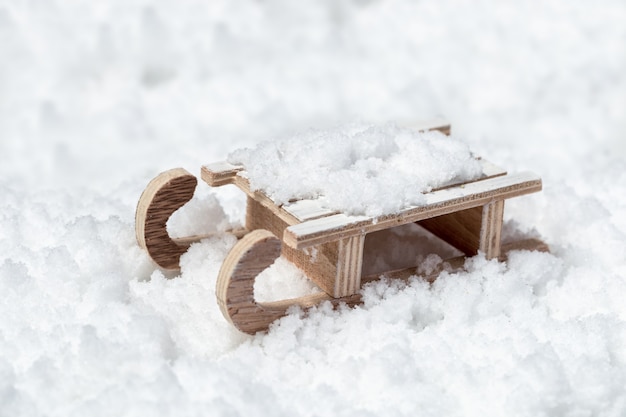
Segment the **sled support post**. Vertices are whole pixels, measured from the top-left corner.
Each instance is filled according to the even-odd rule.
[[[486,204],[482,208],[482,218],[480,236],[479,250],[483,252],[487,259],[499,258],[501,250],[501,232],[503,220],[504,200],[497,200]]]
[[[358,235],[352,237],[341,239],[338,246],[338,259],[335,283],[334,297],[342,297],[354,294],[358,292],[361,286],[362,263],[365,235]]]

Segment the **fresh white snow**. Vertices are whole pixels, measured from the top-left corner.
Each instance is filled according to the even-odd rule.
[[[458,139],[446,137],[442,132],[420,132],[391,125],[373,126],[348,126],[325,131],[311,131],[280,140],[262,141],[253,148],[240,149],[230,154],[228,162],[245,167],[245,174],[253,190],[262,190],[278,204],[284,204],[294,200],[317,199],[321,207],[354,215],[378,216],[396,212],[404,208],[423,204],[425,200],[423,193],[451,184],[471,181],[480,177],[482,173],[481,164],[471,153],[467,145]]]
[[[292,2],[286,1],[107,0],[98,2],[49,0],[0,2],[0,416],[233,416],[626,416],[626,6],[622,0],[551,0],[529,3],[507,0],[443,0],[436,2],[396,0]],[[235,238],[222,234],[193,245],[181,260],[181,273],[164,276],[136,245],[133,228],[135,204],[146,184],[159,172],[179,165],[198,175],[202,164],[226,159],[235,149],[256,147],[261,140],[352,123],[405,125],[443,115],[474,152],[513,172],[529,169],[543,176],[543,192],[506,201],[504,239],[538,234],[551,246],[551,254],[517,252],[505,264],[472,257],[462,273],[443,273],[432,286],[415,278],[406,284],[386,281],[364,288],[364,306],[333,311],[323,304],[305,317],[299,310],[275,323],[267,334],[243,336],[223,319],[215,301],[215,277]],[[245,197],[231,186],[213,190],[200,183],[196,200],[176,214],[169,226],[175,236],[225,230],[242,222]],[[415,230],[404,228],[376,239],[387,243],[391,253],[368,252],[366,261],[375,269],[410,258],[422,260],[424,269],[455,252],[425,236],[425,245],[413,249],[401,244]],[[317,290],[295,269],[281,261],[260,277],[255,290],[260,299],[278,299]]]

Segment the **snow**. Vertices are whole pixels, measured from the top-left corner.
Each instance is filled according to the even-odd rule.
[[[393,213],[410,206],[417,206],[425,203],[424,193],[433,189],[478,179],[482,173],[481,163],[473,157],[467,145],[456,138],[449,138],[439,131],[421,132],[392,125],[374,126],[345,126],[326,131],[310,131],[280,140],[262,141],[253,148],[240,149],[230,154],[228,161],[236,165],[243,165],[252,190],[262,190],[279,205],[295,200],[318,199],[321,207],[354,215],[378,216]]]
[[[0,3],[0,390],[0,416],[198,415],[483,416],[622,416],[626,414],[626,76],[626,6],[620,0],[549,0],[535,4],[495,0],[420,2],[406,0],[296,3],[279,0],[259,2],[136,0],[89,2],[51,0]],[[507,201],[505,239],[527,234],[542,236],[552,253],[516,252],[505,264],[472,257],[462,273],[443,272],[431,286],[416,278],[406,283],[384,281],[364,288],[364,305],[335,311],[323,304],[306,316],[297,310],[273,325],[268,334],[242,335],[224,320],[214,299],[218,267],[236,240],[221,231],[242,222],[244,199],[238,190],[198,187],[197,199],[169,222],[173,234],[217,232],[213,237],[193,245],[181,260],[181,273],[163,275],[134,242],[134,207],[144,187],[157,173],[179,165],[198,175],[201,164],[222,160],[238,148],[254,148],[261,140],[357,122],[404,125],[435,116],[444,116],[474,152],[513,172],[529,169],[543,176],[543,192]],[[298,271],[280,262],[256,283],[259,298],[279,298],[315,290]],[[407,256],[425,260],[424,269],[455,253],[436,245],[435,254],[410,252],[400,244],[409,229],[379,238],[392,243],[395,253],[367,255],[374,268]]]

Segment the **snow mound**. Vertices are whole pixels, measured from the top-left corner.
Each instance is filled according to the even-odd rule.
[[[261,142],[257,146],[238,150],[230,154],[228,159],[230,163],[244,165],[252,189],[265,191],[276,203],[283,204],[293,200],[319,198],[323,205],[331,209],[357,215],[363,214],[371,216],[385,215],[410,206],[424,204],[424,192],[455,183],[477,179],[482,173],[480,164],[472,155],[467,145],[458,139],[449,137],[437,131],[419,132],[389,124],[380,126],[346,126],[330,130],[312,130],[287,139]]]

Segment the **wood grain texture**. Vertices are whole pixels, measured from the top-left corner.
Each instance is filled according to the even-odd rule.
[[[483,208],[479,206],[472,208],[434,217],[417,222],[421,226],[436,236],[458,249],[466,255],[471,256],[476,255],[480,246],[480,235],[481,229]]]
[[[282,255],[300,269],[325,292],[332,296],[337,296],[337,275],[338,265],[340,261],[338,246],[338,242],[329,242],[304,250],[300,250],[294,249],[286,245],[282,245]]]
[[[458,249],[468,256],[476,255],[481,250],[488,259],[497,258],[500,253],[500,244],[504,205],[504,200],[495,200],[481,207],[477,207],[427,219],[417,222],[421,226],[435,235]]]
[[[363,251],[365,239],[365,234],[342,239],[338,243],[338,258],[335,281],[335,285],[333,297],[342,297],[354,294],[358,292],[361,286],[361,279]]]
[[[166,224],[170,216],[192,198],[197,184],[197,178],[182,168],[177,168],[162,173],[151,181],[140,197],[136,211],[135,220],[135,229],[137,242],[161,268],[168,270],[178,269],[180,256],[188,249],[189,242],[183,239],[175,240],[170,237],[167,231]]]
[[[231,250],[225,259],[219,272],[216,287],[216,295],[219,306],[224,316],[236,327],[243,332],[250,333],[265,329],[271,322],[285,314],[288,305],[282,307],[278,305],[273,308],[264,306],[255,302],[254,297],[254,281],[259,274],[273,263],[280,255],[280,240],[270,232],[266,230],[259,229],[251,232],[239,241]]]
[[[501,232],[503,220],[504,204],[504,200],[498,200],[487,203],[483,206],[479,245],[479,250],[484,253],[487,259],[492,259],[500,256]]]
[[[283,232],[290,224],[285,221],[279,216],[277,216],[275,211],[259,202],[248,195],[246,206],[246,212],[245,225],[248,230],[264,229],[268,230],[277,236],[282,236]]]

